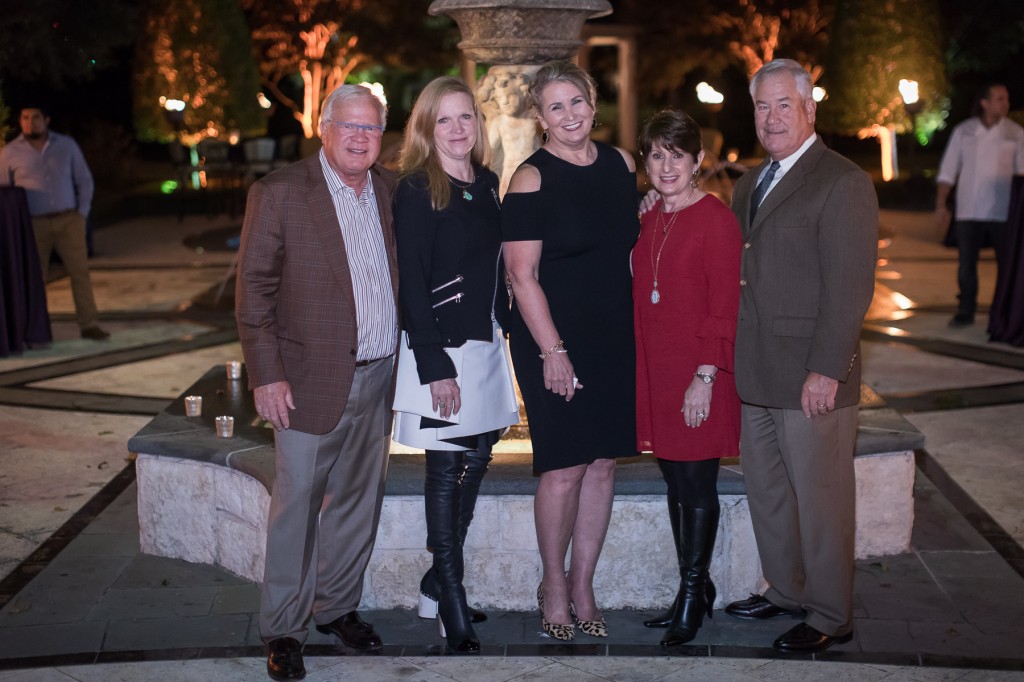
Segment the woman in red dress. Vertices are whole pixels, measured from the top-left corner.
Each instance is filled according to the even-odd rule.
[[[680,584],[678,595],[667,612],[644,623],[649,627],[668,627],[661,644],[667,648],[693,640],[706,612],[710,618],[716,594],[709,572],[719,518],[717,481],[720,458],[738,456],[740,405],[733,374],[733,358],[740,287],[741,232],[735,216],[720,200],[698,189],[697,179],[703,155],[700,128],[690,116],[678,110],[665,110],[647,121],[639,139],[649,179],[662,198],[643,216],[641,234],[632,254],[637,373],[637,449],[654,452],[668,488],[667,500],[679,564]]]

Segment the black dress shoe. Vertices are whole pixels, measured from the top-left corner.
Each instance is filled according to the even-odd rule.
[[[349,647],[362,650],[376,650],[382,648],[382,640],[374,630],[372,625],[363,621],[357,611],[352,611],[326,624],[317,624],[315,629],[326,634],[336,634],[343,644]]]
[[[81,337],[85,339],[89,339],[97,341],[102,341],[106,340],[110,337],[110,333],[98,326],[94,325],[92,326],[81,329]]]
[[[842,635],[833,636],[825,634],[802,622],[789,630],[774,641],[773,646],[776,650],[795,653],[813,653],[822,651],[837,643],[846,643],[852,640],[853,635],[852,631]]]
[[[762,620],[784,615],[799,617],[804,617],[807,613],[801,609],[795,610],[786,609],[776,605],[761,595],[752,594],[749,599],[733,602],[726,606],[725,611],[728,614],[738,618],[754,620]]]
[[[276,680],[300,680],[306,677],[306,673],[301,652],[302,646],[296,639],[288,637],[282,637],[271,640],[268,644],[267,672],[270,677]]]
[[[974,315],[966,313],[958,313],[948,322],[948,326],[952,328],[960,328],[970,326],[974,324]]]

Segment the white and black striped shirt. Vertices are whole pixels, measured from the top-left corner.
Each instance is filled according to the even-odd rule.
[[[346,250],[356,308],[358,344],[356,361],[376,360],[393,354],[397,342],[398,321],[386,251],[373,184],[368,172],[366,185],[358,197],[352,188],[343,183],[329,163],[321,149],[320,160],[335,208]]]

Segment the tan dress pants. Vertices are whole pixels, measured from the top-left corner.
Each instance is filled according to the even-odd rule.
[[[98,312],[94,297],[89,273],[86,237],[86,217],[76,211],[70,211],[65,213],[49,217],[34,216],[32,220],[33,230],[39,254],[42,279],[46,283],[51,253],[55,249],[60,257],[69,276],[78,325],[82,329],[98,325]]]

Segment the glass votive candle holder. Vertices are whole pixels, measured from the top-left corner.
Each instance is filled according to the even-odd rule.
[[[201,416],[203,399],[202,396],[192,395],[184,396],[185,413],[187,417],[196,417]]]
[[[229,361],[225,363],[227,379],[236,380],[241,378],[242,364],[240,361]]]
[[[233,437],[234,419],[232,416],[219,416],[215,418],[216,436],[222,438],[229,438]]]

